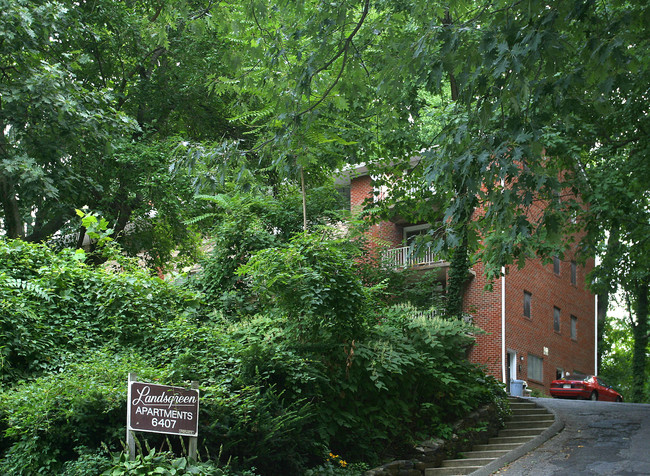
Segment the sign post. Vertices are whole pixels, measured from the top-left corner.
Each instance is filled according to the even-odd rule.
[[[135,458],[135,444],[133,431],[140,431],[185,436],[190,437],[188,458],[196,460],[196,453],[198,430],[199,395],[198,382],[192,382],[192,388],[190,389],[134,381],[137,377],[133,374],[129,374],[127,416],[127,444],[131,460]]]
[[[128,376],[127,399],[127,419],[126,439],[126,443],[129,455],[129,460],[134,461],[136,453],[135,448],[135,436],[131,430],[130,421],[130,411],[128,411],[128,407],[130,406],[131,396],[131,382],[137,380],[137,375],[134,373],[129,373]]]

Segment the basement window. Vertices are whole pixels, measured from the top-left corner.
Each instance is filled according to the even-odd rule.
[[[528,375],[527,373],[529,379],[536,380],[542,382],[543,380],[543,359],[534,355],[528,353]]]

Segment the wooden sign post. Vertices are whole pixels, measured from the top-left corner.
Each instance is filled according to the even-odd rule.
[[[190,437],[188,452],[189,459],[197,460],[198,415],[199,409],[199,397],[198,382],[192,382],[192,388],[188,389],[161,385],[152,383],[136,382],[137,376],[129,372],[128,383],[127,428],[127,445],[130,459],[135,459],[135,440],[133,431],[141,431]]]

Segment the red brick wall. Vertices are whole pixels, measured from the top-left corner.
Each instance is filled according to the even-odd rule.
[[[561,262],[559,276],[554,273],[552,264],[542,265],[540,260],[529,261],[523,269],[510,268],[505,278],[506,338],[506,352],[517,352],[517,378],[526,380],[531,388],[536,388],[546,393],[559,368],[571,373],[578,371],[591,374],[595,366],[595,331],[594,327],[595,311],[594,297],[585,287],[585,276],[593,267],[593,260],[588,260],[586,266],[577,266],[577,285],[572,285],[570,279],[571,261],[567,259]],[[494,282],[492,291],[484,291],[486,281],[482,276],[483,266],[479,263],[473,268],[477,274],[468,284],[465,295],[465,310],[474,316],[474,323],[487,333],[476,338],[476,344],[470,354],[470,361],[487,365],[488,372],[499,380],[502,380],[501,299],[502,280]],[[534,355],[542,359],[542,381],[532,380],[528,374],[528,354]],[[523,312],[524,290],[532,294],[531,318],[525,317]],[[560,332],[554,331],[553,314],[554,307],[560,308]],[[577,317],[577,333],[575,341],[570,336],[570,315]],[[543,351],[546,346],[548,354]]]
[[[403,236],[402,228],[391,222],[386,221],[371,226],[368,232],[368,236],[373,247],[397,247],[402,246]],[[352,180],[350,188],[351,211],[353,215],[357,215],[363,211],[363,204],[366,199],[372,199],[373,193],[373,188],[370,176],[362,176]]]
[[[485,334],[476,336],[476,343],[472,349],[469,357],[472,362],[486,365],[488,373],[492,375],[500,381],[502,380],[501,335],[502,331],[501,306],[501,281],[494,282],[492,291],[485,290],[486,280],[483,274],[483,266],[480,262],[472,266],[476,276],[469,279],[464,296],[464,310],[473,316],[475,325],[483,330]]]
[[[350,208],[353,215],[359,214],[363,209],[364,200],[372,198],[372,193],[373,189],[370,176],[366,175],[366,176],[359,177],[351,180],[350,187]]]
[[[508,350],[517,352],[518,364],[518,377],[527,381],[530,387],[547,390],[556,376],[556,369],[560,368],[571,373],[577,371],[592,373],[595,367],[595,302],[594,297],[585,287],[585,276],[593,267],[593,260],[589,260],[585,266],[577,266],[577,285],[572,285],[570,279],[570,259],[561,262],[559,276],[554,273],[552,264],[544,265],[538,260],[529,262],[520,270],[511,268],[506,278],[506,346]],[[532,354],[543,359],[543,381],[532,380],[528,375],[528,354]],[[524,290],[532,294],[530,318],[524,317],[523,312]],[[570,315],[577,317],[577,332],[576,339],[572,340],[570,334]],[[553,316],[554,306],[560,309],[560,332],[555,332]],[[544,348],[549,350],[545,356]]]

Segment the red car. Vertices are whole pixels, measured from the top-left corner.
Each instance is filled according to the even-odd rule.
[[[558,380],[551,381],[550,392],[551,396],[558,398],[567,398],[584,399],[623,402],[623,397],[611,387],[605,384],[601,378],[593,375],[585,376],[575,375]]]

